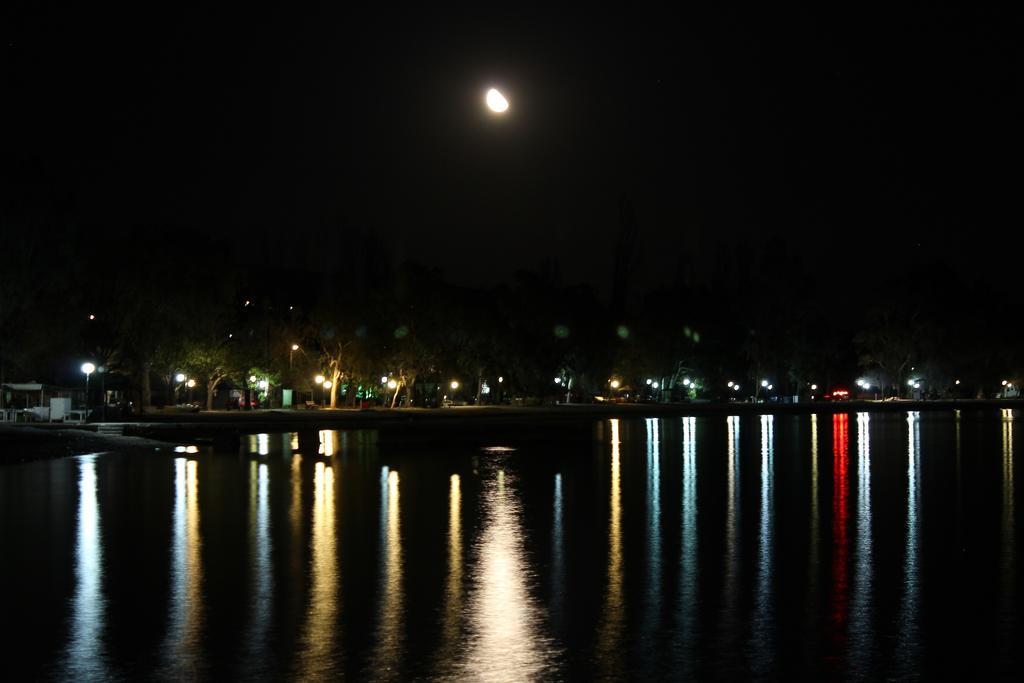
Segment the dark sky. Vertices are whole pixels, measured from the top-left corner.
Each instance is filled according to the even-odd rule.
[[[171,239],[193,228],[230,239],[235,259],[307,263],[343,260],[347,237],[355,228],[381,233],[395,255],[439,266],[456,282],[488,284],[549,257],[556,259],[566,280],[608,283],[621,197],[632,202],[639,230],[642,285],[671,281],[681,261],[706,277],[718,244],[784,237],[802,252],[810,268],[879,273],[924,254],[952,262],[970,276],[996,277],[1019,222],[1021,95],[1019,23],[1015,15],[916,8],[897,12],[781,10],[770,5],[754,13],[709,10],[675,15],[617,11],[564,15],[491,10],[445,16],[429,12],[369,16],[344,12],[303,13],[298,5],[271,11],[137,4],[134,11],[100,9],[92,2],[72,11],[19,2],[5,10],[5,164],[5,231],[26,215],[45,214],[76,230],[151,231]],[[512,109],[499,119],[483,109],[483,93],[493,85],[507,93]]]

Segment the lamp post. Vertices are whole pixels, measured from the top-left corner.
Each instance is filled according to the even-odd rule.
[[[194,379],[188,379],[185,383],[188,388],[188,400],[190,405],[192,402],[192,390],[196,383]]]
[[[86,362],[81,365],[81,372],[85,374],[86,378],[85,391],[85,399],[86,421],[88,421],[89,415],[89,383],[90,375],[96,370],[96,366],[90,362]]]
[[[293,355],[295,351],[299,350],[299,345],[294,343],[290,346],[289,359],[289,368],[291,369],[292,367]]]

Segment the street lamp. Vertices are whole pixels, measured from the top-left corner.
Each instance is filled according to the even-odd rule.
[[[86,378],[85,400],[86,420],[88,420],[89,406],[89,383],[90,375],[96,370],[96,366],[90,362],[86,362],[81,365],[81,372],[85,374]]]
[[[292,367],[293,353],[299,349],[299,345],[294,343],[290,346],[289,361],[289,368],[291,369]]]
[[[620,381],[616,379],[614,379],[610,381],[610,385],[612,389],[618,389],[620,386]]]
[[[190,405],[192,402],[192,390],[195,386],[196,383],[194,379],[188,379],[185,383],[189,390],[188,398]]]
[[[458,389],[459,385],[459,381],[453,380],[450,383],[450,387],[453,391]]]

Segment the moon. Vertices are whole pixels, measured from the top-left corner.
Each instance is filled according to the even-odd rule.
[[[497,89],[491,88],[486,95],[486,103],[489,109],[496,113],[504,113],[509,107],[509,102]]]

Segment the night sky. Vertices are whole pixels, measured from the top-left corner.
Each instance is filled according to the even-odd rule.
[[[57,229],[130,235],[146,230],[187,253],[189,230],[216,235],[231,245],[224,257],[243,262],[320,267],[344,259],[346,236],[358,229],[378,233],[396,261],[409,257],[440,268],[455,282],[487,286],[551,258],[567,281],[589,282],[607,291],[623,199],[634,208],[640,243],[641,286],[671,282],[681,268],[706,280],[718,247],[782,237],[802,254],[809,271],[834,272],[843,280],[877,276],[918,258],[949,262],[967,276],[998,282],[1020,268],[1006,257],[1006,243],[1018,228],[1021,143],[1019,23],[1008,14],[917,9],[874,13],[856,5],[832,14],[764,7],[755,13],[706,10],[670,15],[610,11],[571,15],[483,10],[459,15],[302,13],[298,6],[267,13],[253,5],[244,12],[210,7],[196,12],[171,4],[105,11],[94,4],[47,13],[29,2],[5,9],[5,231],[49,220]],[[508,95],[512,108],[502,118],[485,111],[482,95],[493,85]]]

